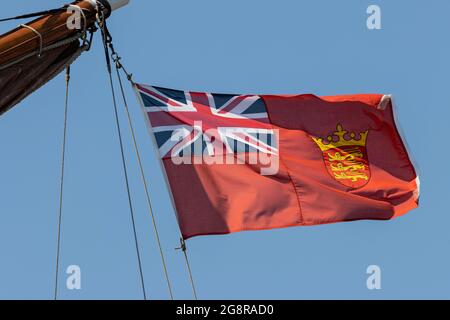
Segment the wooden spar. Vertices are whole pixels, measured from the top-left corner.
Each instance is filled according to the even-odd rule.
[[[30,94],[38,89],[62,71],[90,46],[86,41],[81,44],[79,40],[85,32],[95,25],[98,8],[103,8],[106,19],[114,9],[118,9],[128,4],[130,0],[79,0],[60,9],[52,10],[36,19],[9,32],[0,36],[0,116],[12,108]],[[79,17],[79,29],[72,29],[68,27],[75,23]],[[82,9],[77,17],[71,16]],[[11,19],[20,19],[20,17]]]
[[[29,54],[38,51],[40,47],[49,45],[57,41],[65,39],[75,35],[79,30],[70,30],[67,26],[67,22],[72,13],[66,11],[64,6],[60,13],[47,15],[39,18],[27,23],[28,28],[21,26],[14,29],[0,36],[0,66],[4,65]],[[97,2],[101,2],[106,10],[105,14],[107,18],[111,12],[129,4],[130,0],[78,0],[72,3],[82,9],[85,15],[86,21],[82,21],[83,27],[85,22],[87,28],[93,26],[96,20],[97,9]],[[37,33],[42,36],[42,44],[40,36]]]
[[[0,66],[15,60],[30,53],[38,51],[41,45],[41,41],[38,33],[42,35],[42,44],[44,47],[60,40],[71,37],[81,30],[70,30],[67,26],[67,22],[71,14],[64,10],[57,14],[49,15],[39,18],[27,24],[30,27],[37,31],[35,32],[31,29],[23,27],[19,27],[1,36],[0,37]],[[76,1],[72,4],[79,6],[85,13],[88,28],[94,24],[97,11],[95,1],[89,0],[84,0],[80,1]]]
[[[0,36],[0,66],[4,65],[31,53],[38,51],[41,46],[45,47],[57,41],[69,38],[81,30],[70,30],[67,26],[67,22],[72,13],[66,11],[63,7],[61,12],[56,14],[48,15],[39,18],[26,24],[31,28],[21,26]],[[86,21],[81,21],[83,27],[85,22],[87,28],[93,26],[96,20],[97,8],[97,1],[93,0],[79,0],[72,3],[82,9],[86,17]],[[130,0],[102,0],[98,2],[101,2],[107,10],[106,16],[110,15],[111,11],[118,9],[128,4]],[[40,37],[38,33],[42,36],[42,44]]]

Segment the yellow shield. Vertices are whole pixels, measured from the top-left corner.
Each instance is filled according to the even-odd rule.
[[[313,141],[318,145],[322,152],[325,165],[329,174],[337,181],[346,186],[354,189],[362,187],[368,183],[370,179],[370,169],[367,152],[366,145],[367,138],[369,131],[359,133],[359,138],[354,132],[350,133],[343,129],[342,125],[338,124],[337,129],[334,133],[326,138],[327,142],[324,142],[325,139],[312,137]]]

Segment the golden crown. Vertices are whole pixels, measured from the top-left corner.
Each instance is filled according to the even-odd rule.
[[[323,143],[324,139],[320,138],[316,138],[312,137],[312,138],[320,148],[323,152],[334,148],[338,148],[344,146],[365,146],[369,130],[360,133],[360,139],[358,140],[355,139],[356,135],[354,132],[349,133],[348,131],[344,130],[341,124],[337,124],[337,130],[334,134],[327,137],[326,139],[329,143]],[[349,134],[350,140],[347,140],[343,137]],[[334,137],[336,137],[339,139],[335,141]]]

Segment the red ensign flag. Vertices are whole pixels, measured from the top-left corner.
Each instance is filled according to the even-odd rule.
[[[387,220],[404,214],[418,205],[419,189],[418,178],[396,126],[390,97],[376,94],[321,97],[308,94],[290,96],[274,95],[237,95],[188,92],[136,84],[137,93],[163,163],[174,201],[182,234],[185,239],[199,235],[223,234],[247,230],[257,230],[297,226],[305,226],[365,219]]]

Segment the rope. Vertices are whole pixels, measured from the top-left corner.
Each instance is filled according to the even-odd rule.
[[[47,10],[33,13],[21,15],[13,17],[6,18],[0,19],[0,22],[2,22],[14,20],[19,20],[24,19],[41,16],[52,14],[59,13],[66,11],[66,7],[67,9],[66,5],[65,7],[56,9]]]
[[[59,204],[58,227],[57,246],[56,265],[54,295],[54,300],[57,300],[58,294],[58,285],[59,265],[60,255],[61,233],[61,228],[63,205],[64,177],[65,169],[65,156],[66,152],[67,130],[67,123],[68,109],[69,95],[70,73],[70,65],[66,69],[66,90],[65,103],[64,120],[63,143],[62,141],[61,170],[60,191]]]
[[[136,150],[138,155],[138,159],[144,184],[146,190],[147,200],[149,204],[152,217],[153,219],[153,212],[151,208],[151,203],[146,182],[145,176],[143,172],[142,165],[135,137],[134,131],[129,113],[128,107],[125,96],[121,79],[119,73],[119,69],[122,70],[133,87],[136,85],[132,79],[132,74],[127,71],[120,61],[121,59],[115,51],[111,42],[110,46],[112,53],[112,57],[116,64],[116,71],[117,71],[124,101],[129,119],[130,126]],[[187,252],[187,247],[183,238],[184,237],[180,236],[180,247],[176,248],[178,250],[182,250],[183,252],[187,269],[191,286],[195,300],[198,300],[195,283],[194,280]],[[154,220],[154,225],[156,229],[156,224]],[[157,231],[155,233],[158,238]],[[181,229],[179,234],[181,235]],[[174,208],[175,211],[175,205]],[[158,241],[159,244],[159,238]]]
[[[38,36],[39,40],[39,46],[40,46],[38,54],[37,53],[38,58],[41,58],[43,50],[43,38],[42,34],[37,31],[37,30],[30,26],[23,24],[19,25],[22,27],[30,30]]]
[[[148,188],[145,177],[139,151],[135,137],[134,130],[129,112],[129,110],[119,72],[120,68],[126,75],[133,87],[135,85],[132,79],[132,74],[128,73],[120,62],[120,58],[115,51],[112,42],[112,38],[106,26],[105,20],[103,16],[104,11],[101,7],[101,3],[98,3],[100,7],[99,23],[101,28],[108,69],[113,95],[114,104],[117,118],[117,109],[114,90],[111,73],[112,73],[111,66],[111,61],[109,57],[109,52],[108,45],[112,52],[111,56],[114,60],[116,64],[116,72],[117,72],[128,119],[132,133],[134,143],[141,172],[141,176],[144,182],[146,194],[158,243],[162,257],[162,260],[164,260],[158,233],[149,195]],[[182,249],[184,255],[189,277],[195,300],[198,300],[194,281],[190,264],[188,257],[186,244],[182,236],[180,237],[181,247],[176,249]],[[171,292],[169,279],[166,266],[164,266],[166,277],[169,287],[170,292]],[[171,296],[173,299],[172,293]]]
[[[148,186],[143,167],[139,149],[136,139],[134,128],[129,110],[128,104],[125,93],[121,76],[119,71],[122,67],[120,62],[120,58],[115,53],[111,44],[110,46],[113,52],[113,56],[112,57],[116,65],[116,71],[121,91],[123,101],[133,142],[136,155],[138,163],[140,169],[141,177],[143,183],[146,196],[147,203],[153,226],[161,258],[165,276],[168,289],[170,296],[172,300],[174,299],[170,281],[163,251],[160,239],[155,216],[153,210],[150,198]]]
[[[175,249],[180,250],[182,250],[185,258],[185,262],[187,267],[188,272],[191,286],[195,300],[198,300],[196,289],[192,273],[190,263],[188,258],[187,249],[186,243],[182,236],[181,238],[180,236],[180,247]]]
[[[110,41],[106,29],[106,21],[103,15],[103,10],[99,10],[99,23],[100,27],[106,56],[106,60],[112,96],[117,130],[122,160],[124,175],[128,198],[129,207],[133,230],[135,246],[136,250],[139,270],[142,289],[143,295],[144,300],[148,300],[147,299],[144,280],[142,268],[141,257],[139,248],[133,208],[127,170],[126,161],[124,153],[123,141],[122,136],[119,118],[115,91],[113,82],[112,71],[109,55],[108,42]]]
[[[81,34],[77,34],[74,36],[57,42],[51,45],[42,48],[42,53],[44,53],[50,50],[52,50],[71,43],[81,38]],[[38,51],[34,51],[24,56],[10,62],[4,65],[0,65],[0,71],[1,71],[12,66],[25,60],[38,54],[40,52]],[[83,46],[83,51],[88,51],[90,48],[90,43],[88,40],[88,44],[84,47]]]

